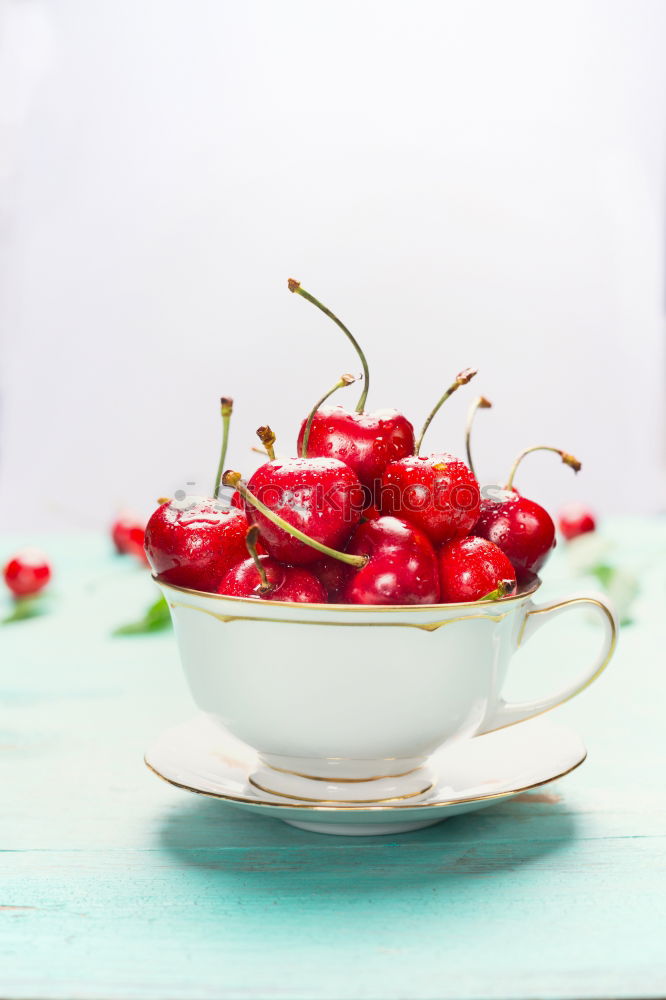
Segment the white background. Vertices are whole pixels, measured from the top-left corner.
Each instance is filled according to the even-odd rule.
[[[663,311],[666,4],[657,0],[319,2],[208,0],[0,0],[0,319],[2,334],[0,496],[3,525],[28,532],[57,525],[66,530],[106,523],[121,503],[149,512],[154,499],[192,481],[209,490],[217,461],[219,395],[232,394],[237,401],[230,464],[251,471],[254,428],[270,421],[285,453],[293,453],[298,420],[342,371],[359,369],[350,348],[328,320],[285,289],[292,275],[342,315],[366,346],[372,369],[370,405],[402,407],[417,425],[459,368],[476,365],[480,376],[441,412],[429,435],[429,445],[462,453],[464,412],[477,391],[490,396],[496,408],[479,415],[476,458],[481,480],[496,483],[520,447],[540,442],[563,446],[584,460],[578,479],[549,455],[534,456],[517,484],[551,506],[571,498],[588,499],[602,512],[661,509],[663,474]]]

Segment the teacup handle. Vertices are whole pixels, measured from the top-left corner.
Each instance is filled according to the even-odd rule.
[[[547,621],[564,613],[574,607],[585,605],[596,614],[603,628],[602,644],[595,661],[576,681],[551,696],[531,701],[510,703],[500,699],[499,705],[484,724],[482,732],[487,733],[532,718],[566,702],[582,691],[602,673],[612,657],[617,639],[617,622],[614,612],[599,594],[579,594],[565,600],[536,605],[530,599],[522,606],[522,620],[518,627],[516,648],[520,647]]]

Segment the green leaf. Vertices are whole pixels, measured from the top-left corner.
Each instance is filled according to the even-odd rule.
[[[8,624],[40,616],[45,613],[45,607],[39,599],[35,598],[20,598],[15,601],[13,609],[9,615],[0,620],[0,624]]]
[[[614,606],[621,625],[625,626],[633,624],[631,613],[632,605],[639,592],[639,581],[637,576],[632,572],[621,567],[614,567],[601,563],[590,568],[591,575],[595,576],[610,598]]]
[[[168,605],[164,597],[160,596],[147,610],[143,617],[137,621],[120,626],[113,631],[113,635],[120,636],[147,634],[161,631],[171,626],[171,619]]]
[[[600,563],[590,568],[589,572],[598,579],[601,585],[607,588],[611,583],[617,571],[612,567],[604,563]]]

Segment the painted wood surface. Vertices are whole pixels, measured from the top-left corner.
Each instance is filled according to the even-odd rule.
[[[554,717],[579,729],[589,748],[589,761],[569,778],[506,803],[411,834],[350,840],[309,833],[171,788],[143,768],[142,753],[151,738],[193,712],[171,634],[112,639],[111,627],[135,617],[152,598],[153,586],[144,572],[111,555],[103,538],[43,539],[55,559],[57,575],[47,617],[0,628],[0,781],[0,997],[31,998],[323,998],[585,998],[660,997],[666,994],[666,723],[666,524],[624,520],[608,527],[612,560],[635,567],[643,582],[632,625],[623,629],[617,656],[602,679]],[[595,627],[582,616],[554,623],[521,652],[511,693],[529,696],[558,681],[595,647]],[[571,572],[561,553],[548,574],[547,597],[572,590]],[[21,539],[5,539],[0,555],[8,555]]]

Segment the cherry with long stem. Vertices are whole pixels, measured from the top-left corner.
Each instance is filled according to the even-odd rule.
[[[569,453],[555,447],[538,445],[527,448],[518,455],[511,468],[505,489],[510,490],[513,485],[513,481],[518,467],[522,461],[528,454],[541,450],[552,452],[560,456],[562,462],[572,468],[577,474],[582,467],[582,463]]]
[[[471,453],[471,432],[474,419],[478,409],[492,408],[492,404],[486,397],[480,396],[473,401],[468,413],[465,429],[465,438],[467,462],[470,471],[476,476]]]
[[[223,425],[223,434],[221,450],[215,481],[213,493],[213,497],[217,498],[221,482],[228,445],[229,428],[230,420],[233,410],[233,399],[229,397],[222,397],[220,400],[221,413]]]
[[[266,571],[259,557],[257,550],[257,544],[259,540],[259,529],[254,525],[247,530],[245,541],[249,554],[253,561],[261,581],[260,592],[265,594],[271,592],[274,588],[269,582],[267,576]]]
[[[316,402],[309,415],[306,422],[301,449],[301,456],[307,459],[308,444],[313,421],[318,410],[328,398],[341,388],[347,387],[357,381],[356,377],[348,373],[342,375],[332,388],[331,388]]]
[[[366,357],[358,342],[351,332],[334,313],[308,292],[302,288],[300,282],[290,278],[288,282],[288,287],[291,292],[299,295],[315,306],[335,323],[341,329],[353,346],[361,362],[363,370],[363,379],[364,383],[362,392],[356,407],[356,412],[361,414],[364,410],[369,389],[370,379],[369,370]]]
[[[222,477],[222,483],[226,486],[233,487],[247,503],[255,508],[274,524],[282,529],[290,535],[325,555],[330,556],[353,567],[362,568],[368,561],[366,557],[353,555],[336,550],[311,538],[277,514],[249,491],[242,479],[241,474],[233,470],[227,470]]]
[[[433,419],[443,404],[457,389],[466,384],[478,373],[473,369],[465,369],[457,375],[456,379],[439,400],[426,419],[416,444],[415,451],[415,455],[419,455],[423,439]]]

